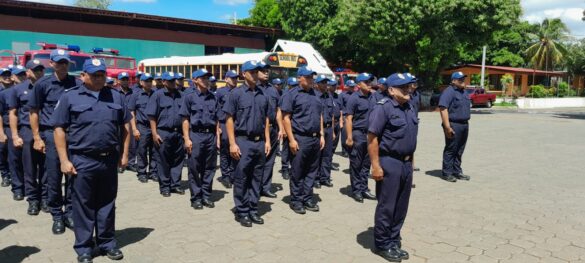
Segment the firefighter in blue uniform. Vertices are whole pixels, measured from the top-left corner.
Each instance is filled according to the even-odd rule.
[[[73,228],[73,221],[71,218],[71,189],[70,176],[61,174],[59,158],[55,146],[53,124],[49,121],[52,115],[55,107],[61,96],[66,90],[82,84],[82,82],[74,77],[68,74],[69,63],[71,62],[68,51],[58,49],[52,51],[50,55],[50,64],[54,70],[53,74],[45,76],[37,81],[33,88],[33,93],[28,102],[30,114],[30,124],[33,135],[33,148],[38,151],[44,154],[45,164],[45,175],[47,179],[47,187],[48,193],[49,209],[53,218],[53,225],[52,230],[54,234],[60,234],[64,232],[66,227]],[[65,177],[65,181],[64,192],[62,189],[62,181]]]
[[[13,93],[15,88],[26,79],[26,70],[23,66],[19,65],[11,68],[12,78],[13,85],[9,88],[5,89],[0,95],[0,110],[2,114],[3,132],[7,138],[7,161],[11,177],[11,181],[13,196],[14,200],[19,201],[24,199],[24,177],[21,159],[21,153],[22,155],[21,147],[15,147],[13,134],[10,127],[9,106],[9,100]]]
[[[352,194],[352,198],[356,201],[362,203],[364,198],[372,200],[377,199],[370,191],[368,187],[368,180],[370,169],[370,161],[367,149],[367,132],[369,115],[376,102],[372,94],[370,87],[373,77],[370,73],[360,73],[356,79],[359,87],[359,91],[353,93],[347,103],[344,113],[346,117],[346,129],[347,137],[346,144],[350,152],[350,178]]]
[[[278,90],[269,82],[269,70],[270,66],[263,62],[259,62],[260,68],[258,72],[258,86],[263,92],[268,99],[269,105],[268,117],[269,121],[269,130],[270,134],[271,150],[266,157],[266,161],[264,167],[264,171],[261,186],[261,196],[272,198],[276,198],[277,196],[272,190],[272,184],[273,170],[276,158],[276,153],[279,141],[279,127],[277,122],[278,104],[280,97]]]
[[[278,141],[276,145],[276,156],[281,156],[281,148],[280,143],[286,133],[284,130],[284,127],[282,121],[282,113],[280,110],[280,99],[282,96],[284,91],[283,90],[283,82],[280,78],[276,78],[271,81],[272,85],[275,89],[276,90],[278,95],[277,108],[277,113],[276,120],[278,127],[278,138],[277,136]]]
[[[347,144],[346,146],[347,136],[346,127],[345,123],[346,123],[345,109],[347,105],[347,102],[354,92],[355,87],[356,85],[355,81],[350,79],[345,82],[345,91],[343,91],[340,95],[342,103],[342,110],[344,113],[343,117],[342,115],[344,125],[343,125],[341,133],[342,156],[347,158],[352,149],[348,149]]]
[[[466,76],[461,72],[454,72],[451,77],[451,85],[444,90],[439,100],[440,114],[442,121],[442,125],[445,136],[445,145],[443,153],[442,176],[443,179],[450,182],[455,182],[458,180],[470,180],[469,176],[464,174],[461,167],[462,157],[467,141],[469,126],[468,122],[470,118],[470,99],[465,93],[466,86],[465,81]]]
[[[162,74],[163,73],[156,73],[154,76],[154,80],[155,84],[154,89],[155,91],[159,89],[164,89],[165,87],[163,83]]]
[[[27,62],[26,67],[27,80],[16,86],[9,91],[7,100],[10,111],[10,127],[12,135],[12,142],[15,148],[19,149],[20,153],[17,157],[17,161],[18,165],[22,166],[24,174],[24,188],[29,206],[27,212],[30,215],[38,215],[40,210],[48,212],[46,178],[44,175],[44,161],[40,152],[33,150],[33,138],[32,131],[30,127],[28,106],[26,105],[32,93],[32,89],[35,82],[44,76],[44,65],[38,60],[34,59]]]
[[[335,135],[332,144],[332,153],[335,154],[336,150],[339,143],[341,130],[343,126],[342,109],[342,104],[341,95],[336,92],[337,88],[337,80],[332,80],[328,82],[328,90],[330,95],[333,99],[334,103],[333,116],[334,123],[333,134]],[[339,171],[339,163],[332,163],[332,171]]]
[[[8,144],[7,145],[8,140],[3,128],[2,126],[0,129],[0,173],[2,178],[1,187],[7,187],[11,185],[11,176],[10,172],[7,158],[8,152],[7,148]],[[2,94],[9,88],[13,85],[11,71],[7,68],[0,68],[0,99],[3,95]],[[0,123],[3,127],[3,119]],[[0,118],[4,119],[1,113]],[[5,106],[0,103],[0,107]],[[0,112],[5,110],[6,108],[0,110]]]
[[[115,238],[115,202],[117,194],[118,182],[117,168],[127,165],[128,159],[127,151],[130,143],[129,128],[128,124],[131,116],[127,109],[123,95],[118,91],[104,87],[106,76],[106,69],[105,62],[100,59],[87,59],[83,65],[83,71],[81,77],[85,83],[65,92],[57,104],[51,120],[55,128],[54,136],[62,172],[72,177],[72,193],[75,241],[74,248],[78,256],[78,261],[83,263],[92,262],[92,252],[95,246],[110,259],[117,260],[123,258],[123,254],[118,248]]]
[[[154,181],[158,181],[157,162],[158,164],[157,152],[154,145],[151,128],[150,129],[149,119],[146,113],[146,109],[150,99],[154,93],[152,85],[153,78],[151,74],[147,73],[143,73],[140,78],[139,90],[134,90],[134,95],[129,99],[128,108],[132,115],[131,125],[133,133],[133,137],[132,139],[137,141],[137,167],[137,176],[139,181],[143,183],[147,183],[149,179]]]
[[[149,119],[151,129],[155,148],[158,152],[157,158],[159,162],[157,166],[159,177],[159,184],[160,192],[163,197],[169,197],[173,193],[183,195],[184,191],[181,187],[181,174],[185,157],[184,143],[182,133],[182,122],[179,114],[183,101],[183,95],[180,91],[176,89],[176,75],[172,72],[165,72],[162,76],[164,88],[158,90],[151,96],[147,106],[146,112]]]
[[[212,186],[217,160],[217,149],[219,145],[219,123],[217,118],[218,104],[216,96],[209,91],[209,77],[213,75],[205,69],[200,69],[192,73],[193,82],[196,86],[195,91],[185,96],[183,102],[181,109],[180,114],[183,119],[182,123],[183,135],[186,151],[189,156],[188,163],[188,168],[190,171],[188,181],[191,194],[191,206],[195,209],[202,209],[204,206],[210,208],[216,207],[211,199]]]
[[[136,83],[131,87],[133,91],[138,92],[142,89],[142,87],[140,83],[140,80],[144,72],[140,71],[137,71],[135,78],[136,79]]]
[[[403,73],[403,75],[411,80],[409,85],[410,89],[410,96],[411,100],[410,103],[414,110],[417,117],[420,109],[421,103],[421,98],[420,93],[418,90],[418,78],[410,73]],[[414,157],[413,159],[413,171],[420,171],[420,170],[415,164]],[[413,188],[415,188],[415,184],[413,182]]]
[[[241,67],[245,82],[231,92],[223,109],[227,115],[226,124],[230,148],[230,154],[234,160],[235,164],[233,193],[235,205],[235,220],[245,227],[251,227],[252,223],[263,224],[263,220],[258,213],[258,204],[260,196],[261,184],[266,156],[270,151],[270,139],[268,114],[269,106],[268,99],[262,90],[257,87],[258,72],[261,68],[257,61],[247,61]]]
[[[377,81],[377,88],[376,92],[373,92],[372,95],[373,95],[376,102],[389,97],[389,95],[387,89],[386,78],[379,78]]]
[[[226,115],[223,108],[228,99],[228,97],[232,90],[237,87],[238,73],[234,70],[230,70],[225,73],[224,79],[227,85],[217,90],[216,95],[218,103],[218,119],[220,127],[220,164],[221,176],[217,179],[225,188],[232,188],[233,180],[234,163],[229,152],[229,141],[226,126]]]
[[[217,91],[217,80],[215,76],[211,76],[209,79],[210,83],[210,87],[209,90],[213,93],[215,94]]]
[[[409,86],[412,80],[402,74],[394,74],[387,78],[390,97],[378,101],[369,117],[368,134],[368,149],[372,164],[372,176],[376,183],[376,194],[378,198],[375,214],[374,237],[375,244],[378,254],[387,260],[393,262],[398,262],[409,258],[409,253],[401,249],[401,229],[407,214],[412,182],[413,167],[411,161],[416,148],[418,128],[418,119],[410,103]]]
[[[296,213],[301,214],[305,214],[307,210],[316,212],[319,211],[319,207],[313,197],[313,189],[314,183],[317,178],[319,168],[320,152],[324,148],[325,144],[323,124],[323,107],[319,97],[319,93],[313,89],[314,82],[313,78],[316,72],[305,66],[298,69],[297,75],[299,79],[299,88],[290,92],[283,102],[281,109],[284,115],[284,124],[289,140],[290,150],[293,156],[292,165],[292,175],[290,179],[290,208]]]
[[[114,88],[115,80],[113,78],[109,77],[108,76],[106,80],[106,84],[105,86],[110,88]]]
[[[320,155],[318,174],[314,184],[315,188],[320,188],[322,184],[328,187],[333,187],[331,180],[331,175],[333,152],[333,144],[334,136],[333,127],[335,126],[334,117],[335,103],[327,88],[327,84],[330,80],[324,75],[318,75],[315,81],[316,85],[316,91],[318,92],[318,96],[322,104],[323,132],[323,136],[325,143]]]
[[[122,72],[118,74],[117,78],[119,90],[123,96],[124,95],[126,105],[129,105],[130,98],[134,95],[134,90],[129,85],[129,74],[126,72]],[[136,172],[136,153],[137,141],[133,138],[131,138],[130,143],[128,155],[129,163],[126,169],[130,171]],[[130,132],[131,136],[133,133],[133,129]],[[121,169],[119,172],[123,172]]]
[[[298,79],[295,77],[289,77],[287,80],[288,89],[284,92],[279,101],[279,109],[280,115],[279,113],[278,121],[281,123],[278,125],[283,127],[282,129],[284,133],[282,136],[282,143],[283,145],[281,153],[281,168],[280,172],[285,180],[289,180],[291,176],[291,171],[290,166],[292,162],[292,155],[290,151],[289,142],[288,137],[284,128],[283,116],[281,108],[285,99],[287,99],[290,92],[298,88]]]
[[[186,88],[184,84],[185,77],[184,76],[182,73],[176,73],[176,87],[179,91],[183,92],[187,89]]]

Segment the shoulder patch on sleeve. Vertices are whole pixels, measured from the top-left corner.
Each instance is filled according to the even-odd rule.
[[[387,101],[388,103],[388,99],[386,98],[384,98],[380,100],[376,103],[382,105],[386,103]]]

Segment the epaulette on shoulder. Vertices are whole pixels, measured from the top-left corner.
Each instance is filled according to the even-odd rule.
[[[376,103],[382,105],[386,103],[387,101],[388,103],[388,99],[386,98],[384,98],[380,100]]]
[[[65,89],[64,92],[69,92],[70,91],[79,89],[80,86],[75,86],[68,89]]]

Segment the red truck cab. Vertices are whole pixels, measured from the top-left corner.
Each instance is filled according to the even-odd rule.
[[[83,53],[78,45],[61,45],[45,43],[41,42],[36,44],[42,47],[40,50],[33,50],[25,51],[23,55],[19,59],[20,64],[24,66],[29,61],[35,59],[39,60],[45,67],[45,75],[53,74],[53,70],[50,64],[50,54],[52,50],[57,49],[61,49],[69,51],[70,55],[71,62],[69,64],[69,72],[71,75],[78,76],[83,70],[83,65],[86,60],[91,58],[90,54]]]
[[[136,61],[134,58],[130,57],[120,56],[120,52],[116,49],[94,48],[92,50],[92,57],[102,59],[105,61],[107,68],[107,76],[112,78],[117,79],[119,73],[128,72],[130,85],[134,85],[137,81],[136,76],[137,72]]]
[[[355,80],[357,77],[358,73],[346,68],[337,68],[334,72],[334,74],[338,83],[338,88],[341,92],[345,91],[345,83],[346,81],[351,79]]]
[[[485,106],[489,108],[491,108],[496,99],[496,95],[494,94],[486,93],[485,89],[481,88],[471,87],[467,87],[469,88],[466,88],[465,92],[469,97],[471,101],[471,106]]]

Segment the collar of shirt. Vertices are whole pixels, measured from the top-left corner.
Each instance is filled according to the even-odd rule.
[[[213,95],[213,93],[209,90],[208,89],[206,93],[201,92],[198,88],[195,88],[194,91],[194,93],[201,97],[203,96],[204,97],[209,97]]]
[[[96,99],[99,99],[99,95],[104,88],[103,88],[99,91],[95,91],[88,89],[85,85],[81,85],[79,94],[86,94],[91,96]]]
[[[176,88],[174,91],[167,90],[169,89],[166,87],[162,89],[164,90],[162,91],[166,94],[165,95],[175,94],[173,95],[176,95],[180,93]]]
[[[254,92],[263,94],[262,90],[260,89],[258,85],[254,88],[254,90],[245,83],[243,85],[242,83],[242,88],[244,88],[246,92]]]
[[[57,74],[53,73],[50,76],[50,80],[51,82],[55,82],[59,83],[65,81],[69,78],[70,75],[68,73],[63,80],[59,80],[56,75]]]
[[[402,105],[399,104],[395,99],[395,98],[390,96],[389,100],[393,107],[398,108],[407,109],[411,109],[411,106],[409,102],[406,102]]]
[[[308,93],[312,95],[315,95],[316,93],[315,89],[314,88],[310,88],[307,90],[304,89],[304,88],[300,88],[299,87],[298,92]]]
[[[150,92],[148,92],[142,88],[141,89],[141,94],[144,95],[150,95],[154,92],[151,88]]]
[[[370,91],[367,95],[365,94],[360,90],[359,89],[358,94],[361,98],[362,97],[369,98],[371,94],[371,93]]]

